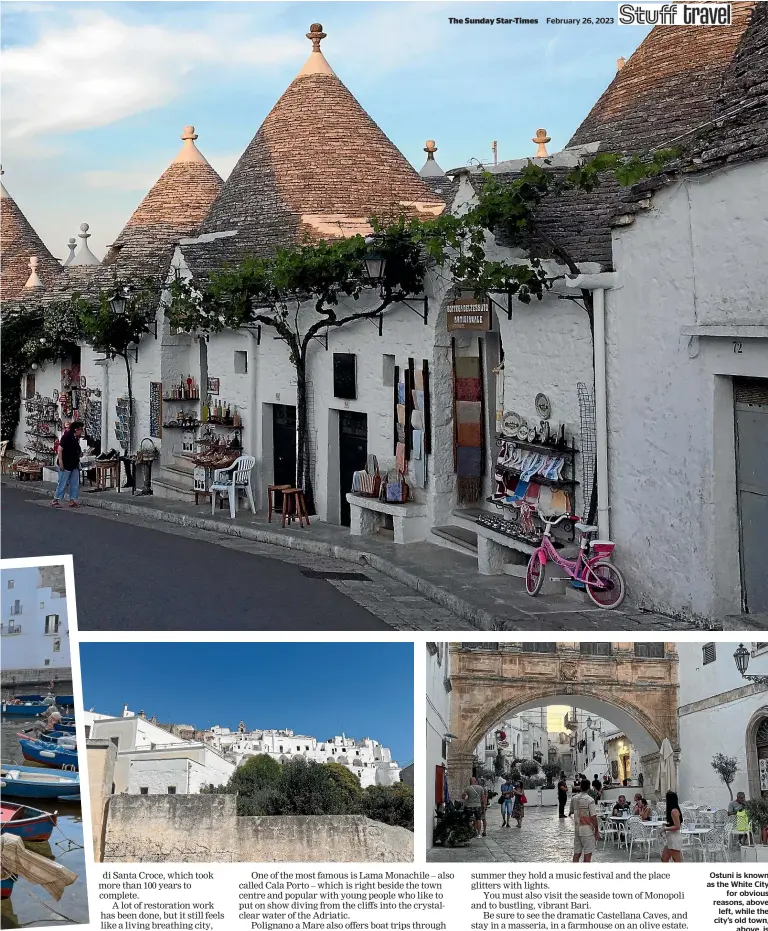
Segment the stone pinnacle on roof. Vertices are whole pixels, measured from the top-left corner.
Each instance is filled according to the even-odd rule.
[[[434,153],[438,150],[434,140],[427,140],[423,151],[427,154],[427,160],[418,174],[423,178],[445,177],[445,173],[438,164],[435,159]]]
[[[33,256],[37,257],[39,269],[45,282],[52,283],[61,270],[61,266],[51,254],[6,189],[0,181],[0,274],[1,296],[4,301],[16,300],[26,296],[25,285],[30,277],[29,259]]]
[[[78,251],[69,266],[98,266],[101,264],[97,257],[93,254],[88,244],[88,240],[92,234],[88,233],[89,227],[89,223],[81,223],[80,228],[81,232],[77,236],[82,240],[79,251]]]
[[[69,237],[67,245],[69,250],[69,254],[63,264],[64,267],[66,267],[73,263],[75,257],[76,243],[76,237]]]
[[[37,268],[39,260],[36,256],[30,256],[29,263],[30,274],[23,288],[26,289],[40,288],[44,286],[37,272]]]
[[[394,215],[437,215],[445,209],[444,201],[434,194],[329,66],[319,46],[325,35],[320,24],[313,24],[308,35],[314,46],[308,60],[269,113],[229,177],[200,230],[201,234],[237,232],[232,248],[239,254],[271,255],[279,248],[308,239],[337,238],[341,235],[369,234],[371,217],[386,219]]]
[[[540,128],[536,130],[535,135],[531,141],[537,144],[538,147],[534,158],[548,158],[549,154],[546,147],[546,143],[550,143],[551,139],[547,134],[546,129]]]
[[[194,235],[222,188],[223,181],[194,143],[199,138],[193,125],[186,125],[181,135],[182,148],[140,203],[108,251],[104,262],[117,266],[124,275],[149,275],[166,273],[175,243],[181,238]]]

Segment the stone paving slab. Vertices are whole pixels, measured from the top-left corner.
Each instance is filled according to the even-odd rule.
[[[475,558],[428,542],[400,546],[381,536],[352,537],[346,528],[313,520],[310,527],[301,528],[295,523],[282,529],[278,520],[268,523],[265,513],[240,509],[234,521],[221,509],[212,518],[209,506],[155,497],[131,496],[129,490],[92,493],[85,489],[80,500],[86,507],[127,515],[166,530],[168,525],[207,531],[228,537],[365,566],[409,588],[481,631],[600,631],[701,630],[696,623],[644,612],[628,603],[619,611],[606,611],[590,605],[580,593],[542,595],[534,599],[525,593],[523,580],[510,576],[480,576]],[[34,494],[51,496],[53,485],[21,482],[5,477],[4,482]]]
[[[520,830],[514,824],[509,828],[502,827],[500,809],[495,798],[489,804],[487,814],[487,836],[474,838],[468,846],[452,848],[434,847],[427,852],[428,862],[488,862],[563,863],[571,861],[573,855],[574,827],[572,818],[559,819],[558,808],[536,808],[527,806]],[[591,863],[629,863],[628,851],[609,840],[604,845],[601,839]],[[648,862],[649,850],[634,848],[632,858],[633,863]],[[660,862],[660,849],[654,845],[650,850],[650,862]],[[683,860],[689,862],[697,862],[692,851],[683,851]],[[730,856],[736,861],[740,857],[735,847]]]

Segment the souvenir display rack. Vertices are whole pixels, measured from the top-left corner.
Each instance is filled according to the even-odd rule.
[[[26,450],[30,458],[44,465],[54,467],[56,460],[56,441],[62,427],[62,422],[60,417],[57,403],[55,399],[42,397],[38,395],[25,401],[26,421],[27,428],[24,433],[31,439],[26,442]]]

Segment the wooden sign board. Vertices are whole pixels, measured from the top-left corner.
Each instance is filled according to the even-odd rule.
[[[491,313],[487,303],[456,302],[447,308],[447,328],[449,332],[460,330],[485,331],[490,331],[492,327]]]

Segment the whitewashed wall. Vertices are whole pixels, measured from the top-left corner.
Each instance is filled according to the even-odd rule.
[[[715,645],[716,657],[714,662],[703,664],[702,642],[677,644],[680,674],[680,703],[679,722],[681,754],[679,768],[680,797],[702,804],[709,803],[723,808],[729,800],[729,792],[710,765],[716,752],[737,758],[738,770],[732,789],[734,797],[738,791],[745,791],[750,798],[747,774],[747,729],[754,715],[764,708],[768,718],[768,692],[751,688],[738,672],[732,655],[740,644],[717,641]],[[750,659],[748,674],[768,675],[768,651],[763,647]],[[757,644],[746,642],[745,647],[753,651]]]
[[[67,598],[48,588],[39,587],[39,575],[36,569],[7,569],[2,572],[2,667],[5,672],[20,669],[63,669],[71,666],[67,605]],[[55,633],[46,634],[46,615],[59,615],[59,630]],[[9,633],[11,625],[19,633]],[[19,611],[15,611],[17,600]]]
[[[632,593],[645,607],[683,616],[716,618],[740,612],[740,592],[731,375],[768,377],[768,344],[765,339],[743,339],[741,353],[734,352],[733,339],[696,337],[680,334],[683,326],[768,322],[765,204],[768,197],[768,162],[764,161],[680,182],[655,194],[653,210],[638,216],[633,226],[616,229],[613,246],[620,287],[607,295],[607,338],[611,532]]]
[[[447,762],[442,756],[442,743],[444,734],[450,733],[450,693],[445,687],[445,679],[450,676],[450,655],[447,642],[437,642],[438,653],[433,656],[425,648],[426,660],[426,770],[425,774],[426,794],[425,817],[427,848],[432,847],[436,767]]]

